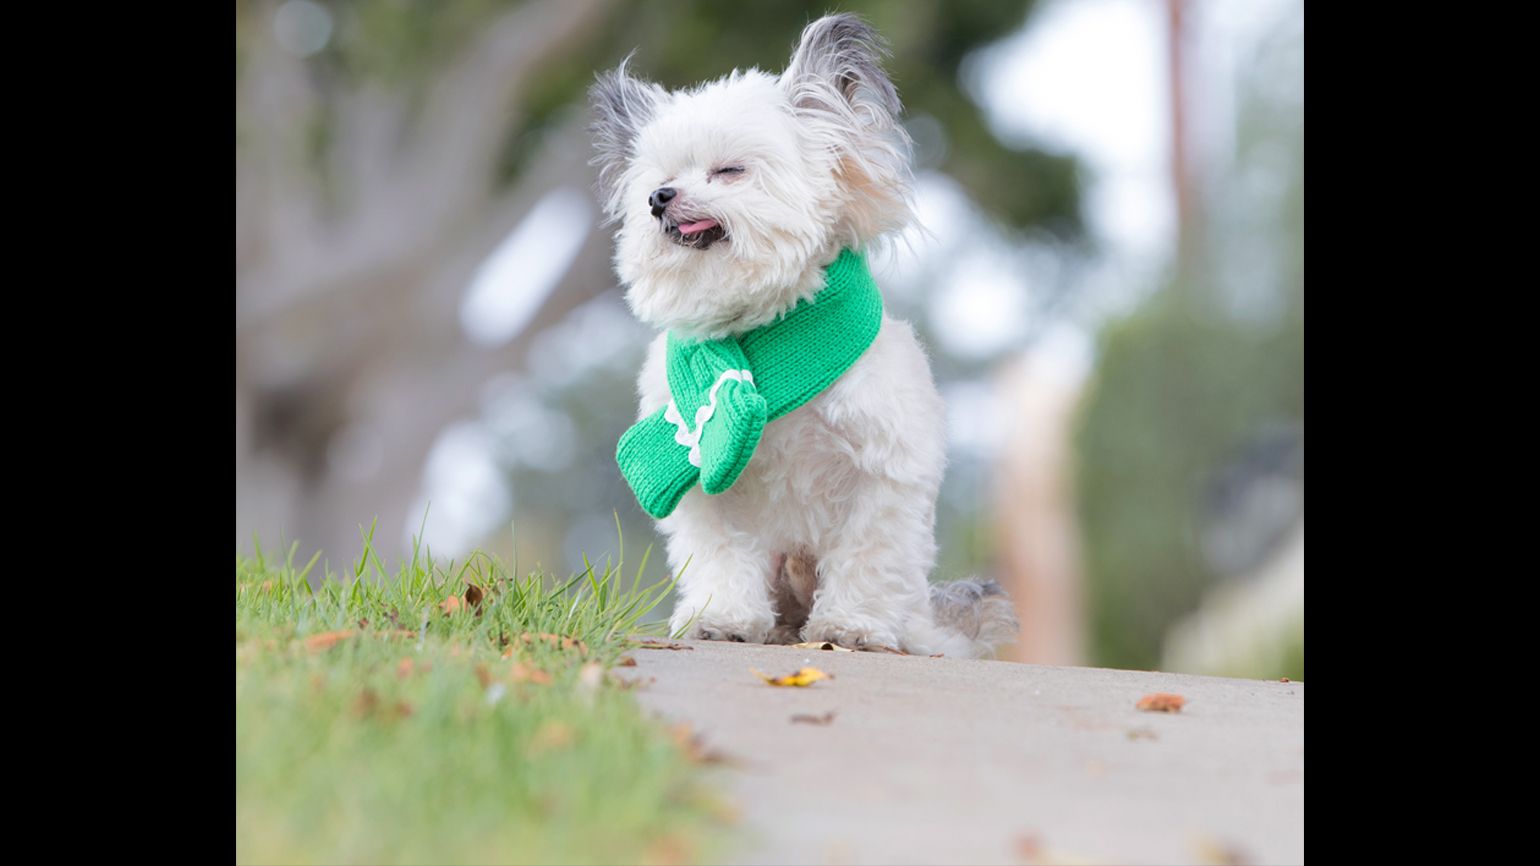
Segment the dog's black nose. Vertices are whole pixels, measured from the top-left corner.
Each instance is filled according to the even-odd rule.
[[[669,187],[662,187],[652,192],[649,198],[649,203],[653,217],[661,217],[667,204],[677,195],[676,189]]]

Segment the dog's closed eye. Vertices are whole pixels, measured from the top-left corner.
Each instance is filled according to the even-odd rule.
[[[742,175],[746,170],[744,166],[738,165],[731,165],[712,169],[708,173],[708,183],[712,178],[721,177],[732,179],[736,176]]]

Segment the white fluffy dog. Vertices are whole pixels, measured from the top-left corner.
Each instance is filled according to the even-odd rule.
[[[620,222],[615,263],[631,309],[643,321],[686,338],[705,340],[736,336],[773,322],[824,287],[824,270],[845,247],[861,251],[911,222],[911,176],[897,93],[881,67],[878,37],[861,19],[841,13],[808,25],[786,70],[778,76],[752,69],[676,93],[628,76],[624,63],[592,87],[601,196],[610,220]],[[672,625],[692,637],[753,642],[832,641],[843,646],[967,657],[985,655],[1017,632],[1011,604],[995,584],[962,581],[930,587],[927,577],[935,562],[934,508],[946,465],[944,409],[922,348],[908,323],[883,317],[875,341],[843,375],[811,401],[766,426],[751,459],[732,488],[712,496],[696,485],[660,523],[673,569],[684,569]],[[671,403],[664,334],[659,335],[639,376],[641,417]]]

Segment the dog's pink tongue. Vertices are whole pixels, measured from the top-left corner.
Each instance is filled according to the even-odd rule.
[[[701,232],[714,227],[718,225],[717,221],[712,219],[706,219],[695,222],[682,224],[679,226],[680,234],[689,235]]]

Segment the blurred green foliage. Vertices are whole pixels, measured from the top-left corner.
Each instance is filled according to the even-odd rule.
[[[1093,659],[1096,664],[1145,669],[1156,668],[1165,631],[1176,619],[1196,608],[1201,594],[1217,578],[1200,554],[1198,530],[1203,488],[1214,472],[1262,425],[1282,419],[1303,420],[1303,317],[1289,316],[1272,328],[1244,326],[1220,320],[1204,308],[1193,308],[1181,283],[1171,286],[1148,307],[1102,332],[1102,356],[1078,431],[1079,489],[1092,614]]]
[[[1197,607],[1204,591],[1220,578],[1201,555],[1199,536],[1204,487],[1252,434],[1274,423],[1304,424],[1303,192],[1304,184],[1302,96],[1279,84],[1295,72],[1283,64],[1294,55],[1274,38],[1242,77],[1234,164],[1213,179],[1202,216],[1194,222],[1189,258],[1179,264],[1169,282],[1131,315],[1108,325],[1099,336],[1099,361],[1079,419],[1076,468],[1089,589],[1091,656],[1096,665],[1149,669],[1157,667],[1167,628]],[[1302,637],[1286,654],[1298,670],[1249,672],[1254,675],[1303,677]]]

